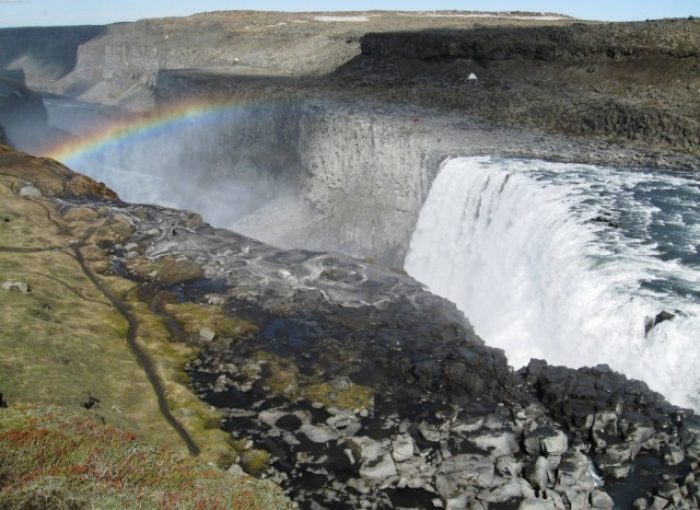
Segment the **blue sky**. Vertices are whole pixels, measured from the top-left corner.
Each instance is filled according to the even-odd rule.
[[[0,0],[0,26],[64,25],[77,24],[102,24],[119,21],[129,21],[143,18],[166,16],[181,16],[203,11],[244,9],[296,11],[351,10],[451,10],[510,10],[559,12],[586,19],[613,20],[642,20],[650,18],[700,16],[700,0],[581,0],[577,1],[531,0],[365,0],[358,1],[340,0],[240,0],[17,0]]]

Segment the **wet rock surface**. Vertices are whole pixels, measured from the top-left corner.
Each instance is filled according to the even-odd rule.
[[[700,421],[690,411],[673,407],[639,381],[631,381],[603,366],[575,371],[533,360],[527,368],[515,374],[501,351],[486,346],[452,304],[427,292],[411,278],[373,264],[336,254],[280,250],[233,233],[209,227],[190,213],[145,206],[109,205],[135,227],[127,244],[104,247],[111,253],[112,271],[151,283],[153,291],[169,294],[172,305],[221,306],[226,317],[235,317],[252,326],[246,336],[233,339],[220,325],[211,327],[212,338],[199,339],[200,355],[186,368],[196,395],[222,411],[221,427],[247,448],[236,461],[248,471],[278,482],[302,508],[562,508],[684,508],[697,508],[697,462],[700,455]],[[162,279],[157,272],[133,273],[138,264],[126,256],[133,251],[150,261],[167,260],[179,267],[199,266],[201,272],[183,271],[193,277]],[[201,328],[190,335],[202,337]]]

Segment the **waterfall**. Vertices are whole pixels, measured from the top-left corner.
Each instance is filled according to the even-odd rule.
[[[519,368],[535,357],[574,368],[604,363],[630,377],[643,380],[675,404],[700,408],[700,351],[696,344],[700,323],[700,181],[690,175],[616,169],[592,166],[480,157],[445,160],[422,209],[411,243],[404,268],[432,291],[455,302],[489,345],[504,348],[512,365]],[[650,326],[661,311],[671,312],[675,318]]]

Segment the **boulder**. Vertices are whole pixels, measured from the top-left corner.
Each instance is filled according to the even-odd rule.
[[[541,456],[526,468],[525,474],[527,479],[535,489],[542,491],[546,490],[552,480],[548,462],[546,457]]]
[[[665,463],[670,466],[674,466],[680,464],[685,458],[683,451],[680,447],[670,444],[671,445],[666,445],[662,448],[662,452],[664,459]]]
[[[511,479],[500,485],[499,485],[491,489],[481,491],[477,494],[477,498],[482,501],[493,504],[504,503],[510,500],[523,498],[523,488],[517,479]]]
[[[509,431],[485,431],[485,432],[468,436],[469,440],[473,442],[477,447],[490,452],[491,456],[496,457],[515,454],[519,451],[519,447],[517,441],[513,432]]]
[[[412,458],[415,452],[415,443],[410,434],[401,434],[392,441],[392,457],[396,463],[404,462]]]
[[[9,291],[15,291],[26,294],[31,292],[31,287],[27,283],[19,281],[5,281],[1,286],[2,290]]]
[[[516,510],[556,510],[554,504],[551,500],[547,500],[534,498],[528,498],[521,501]]]
[[[563,455],[557,471],[557,481],[560,486],[567,487],[577,487],[586,490],[593,490],[596,485],[591,473],[591,462],[587,456],[579,452],[568,452]]]
[[[550,456],[560,456],[568,449],[568,439],[566,435],[563,431],[554,428],[550,426],[542,426],[527,434],[524,441],[525,450],[532,455],[537,455],[542,454]]]
[[[216,333],[212,330],[208,328],[202,328],[199,332],[199,338],[200,340],[205,342],[209,342],[213,341],[216,337]]]
[[[501,476],[506,477],[514,477],[519,476],[523,469],[522,463],[514,458],[515,457],[509,455],[505,455],[496,459],[495,467],[497,471]]]
[[[395,464],[400,478],[398,485],[399,489],[407,487],[415,489],[423,489],[430,492],[434,492],[433,483],[433,479],[436,472],[436,467],[432,464],[426,461],[420,456],[415,456],[408,460]]]
[[[42,193],[35,187],[31,185],[26,185],[19,189],[19,195],[23,197],[30,198],[38,198],[42,197]]]
[[[663,322],[672,320],[677,316],[674,314],[666,311],[662,311],[653,318],[647,318],[645,321],[645,336],[649,334],[654,327]]]
[[[338,433],[332,428],[324,426],[317,426],[309,424],[304,424],[299,428],[299,432],[307,437],[311,441],[315,443],[326,443],[337,440],[339,437]]]
[[[380,485],[389,479],[397,476],[396,466],[387,447],[382,443],[374,440],[368,437],[357,437],[347,440],[353,445],[360,450],[360,476],[375,484]]]
[[[603,491],[599,490],[596,490],[591,493],[590,498],[590,504],[593,509],[608,510],[613,510],[614,506],[614,503],[610,495]]]
[[[443,498],[448,499],[463,493],[469,487],[488,489],[493,486],[495,478],[495,471],[493,462],[487,457],[471,454],[458,454],[443,461],[438,468],[435,477],[435,486],[438,492]]]

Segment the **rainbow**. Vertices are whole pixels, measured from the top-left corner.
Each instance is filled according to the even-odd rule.
[[[218,101],[214,100],[191,99],[160,106],[153,110],[142,114],[135,114],[112,121],[86,134],[69,137],[41,151],[42,155],[66,163],[72,162],[99,153],[99,152],[178,130],[185,126],[202,125],[218,122],[228,117],[232,112],[256,105],[252,102],[239,100]]]

